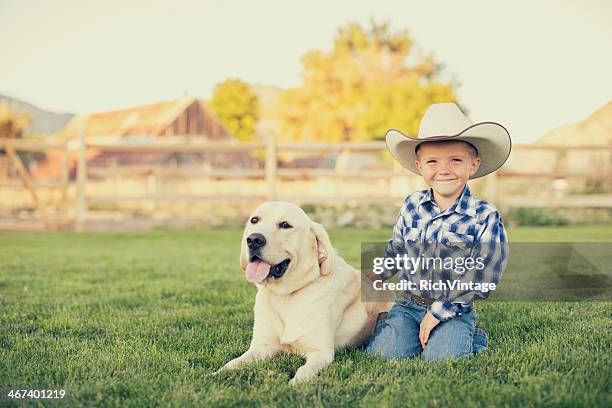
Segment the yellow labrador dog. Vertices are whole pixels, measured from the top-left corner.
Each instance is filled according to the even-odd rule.
[[[247,280],[254,283],[258,288],[254,308],[254,325],[252,341],[249,348],[243,355],[230,361],[220,370],[236,368],[241,365],[282,352],[292,352],[302,354],[306,359],[305,364],[298,369],[290,384],[295,384],[312,378],[333,360],[335,351],[340,348],[363,343],[371,335],[379,313],[390,310],[391,302],[361,302],[361,288],[360,273],[335,253],[328,235],[322,226],[312,221],[301,208],[292,204],[280,202],[269,202],[258,207],[248,220],[244,232],[241,249],[240,263]]]

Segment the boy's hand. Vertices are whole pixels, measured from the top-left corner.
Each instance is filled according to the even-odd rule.
[[[363,272],[363,273],[370,282],[373,282],[377,280],[381,280],[381,275],[375,273],[371,270],[367,270]]]
[[[425,348],[427,342],[429,338],[431,331],[441,322],[437,319],[428,311],[425,315],[420,324],[420,328],[419,339],[423,348]]]

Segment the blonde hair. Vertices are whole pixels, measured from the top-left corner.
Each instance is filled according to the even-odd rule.
[[[466,147],[470,155],[474,158],[479,157],[479,153],[477,148],[472,144],[466,141],[460,140],[441,140],[439,141],[426,141],[419,144],[415,147],[415,153],[419,158],[419,150],[423,145],[428,144],[458,144],[456,143],[462,144]]]

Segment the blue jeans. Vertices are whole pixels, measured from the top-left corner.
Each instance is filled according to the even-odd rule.
[[[419,339],[420,324],[428,308],[412,303],[406,299],[399,299],[391,309],[385,319],[378,320],[373,334],[369,340],[366,349],[366,353],[376,354],[386,359],[418,357],[421,353],[425,361],[431,361],[469,356],[482,352],[486,349],[487,341],[486,331],[476,327],[477,314],[471,309],[459,313],[453,318],[447,321],[439,323],[432,331],[424,350],[421,346]]]

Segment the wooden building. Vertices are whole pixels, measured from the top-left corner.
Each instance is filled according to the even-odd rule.
[[[145,144],[159,142],[182,143],[213,141],[231,141],[236,139],[205,106],[200,100],[190,98],[163,102],[114,111],[75,116],[56,136],[57,141],[76,142],[83,131],[86,142],[95,143],[128,144],[141,143]],[[176,154],[157,155],[135,151],[125,152],[104,152],[89,148],[86,153],[88,166],[122,166],[137,165],[162,166],[173,160],[177,160]],[[263,166],[247,152],[234,152],[218,153],[205,153],[181,154],[178,159],[182,163],[210,168],[250,168]],[[44,162],[38,163],[30,169],[35,177],[53,178],[60,174],[61,152],[49,154]],[[71,150],[69,161],[70,172],[74,175],[76,166],[76,152]]]
[[[212,113],[208,111],[201,101],[191,98],[186,98],[181,100],[164,102],[114,111],[75,116],[59,134],[60,140],[77,139],[81,131],[85,133],[86,140],[109,139],[116,141],[137,138],[157,138],[164,139],[181,138],[187,141],[194,139],[219,140],[230,140],[235,139]]]

